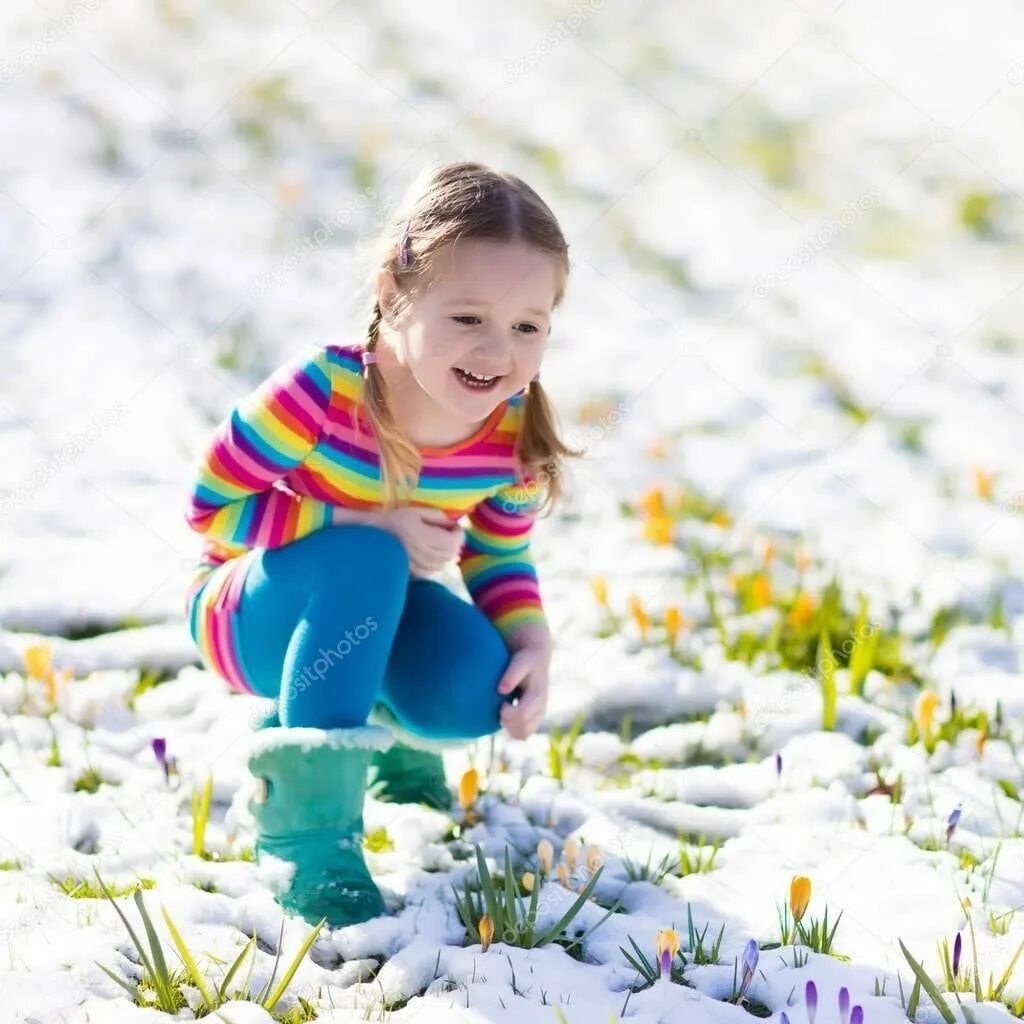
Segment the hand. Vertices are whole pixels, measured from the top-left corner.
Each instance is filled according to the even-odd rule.
[[[440,509],[410,506],[404,506],[379,513],[379,525],[400,538],[409,556],[411,574],[419,576],[428,576],[436,572],[458,555],[464,541],[464,530]]]
[[[500,711],[501,723],[513,738],[523,740],[537,730],[543,719],[547,704],[551,650],[544,646],[525,646],[514,651],[511,659],[498,685],[498,692],[503,694],[510,693],[518,687],[520,691],[518,704],[503,703]]]

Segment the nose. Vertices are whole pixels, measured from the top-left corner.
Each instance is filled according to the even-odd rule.
[[[479,337],[475,355],[488,365],[504,366],[507,362],[509,351],[509,341],[499,330],[489,330],[483,336]]]

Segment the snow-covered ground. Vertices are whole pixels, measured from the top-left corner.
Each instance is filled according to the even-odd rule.
[[[424,161],[475,158],[520,173],[550,201],[568,237],[574,269],[543,370],[569,440],[588,453],[574,468],[573,504],[537,526],[535,549],[557,644],[548,727],[586,721],[561,787],[549,772],[548,733],[447,754],[452,786],[472,763],[483,771],[482,821],[452,839],[452,815],[367,801],[367,828],[385,828],[394,849],[367,854],[393,913],[372,923],[321,935],[277,1011],[309,998],[325,1020],[554,1020],[737,1021],[752,1007],[803,1024],[806,981],[818,988],[820,1024],[835,1024],[841,985],[873,1024],[903,1019],[913,980],[900,939],[942,985],[935,943],[962,933],[971,966],[970,913],[981,974],[999,979],[1024,937],[1024,850],[1021,805],[1024,692],[1024,348],[1020,195],[1024,192],[1024,12],[1007,2],[963,11],[910,2],[644,4],[356,5],[320,1],[36,0],[0,10],[0,863],[0,1021],[153,1021],[96,964],[131,978],[135,950],[109,902],[66,896],[55,879],[153,880],[146,905],[166,907],[214,981],[255,929],[254,989],[269,978],[283,917],[249,860],[206,861],[191,853],[191,791],[213,772],[209,849],[230,851],[224,815],[239,784],[251,707],[197,667],[180,608],[199,544],[182,519],[191,460],[232,403],[305,344],[361,337],[368,307],[367,272],[374,232]],[[901,634],[916,683],[870,673],[859,696],[840,687],[835,731],[823,731],[818,680],[723,657],[685,541],[723,549],[742,570],[768,541],[807,550],[806,590],[817,594],[834,573]],[[529,871],[540,839],[596,844],[605,864],[592,901],[572,926],[600,924],[577,949],[466,945],[449,888],[473,876],[473,842],[500,868],[506,842]],[[659,929],[686,930],[687,908],[712,937],[724,925],[719,961],[643,989],[622,951],[632,937],[651,959]],[[730,523],[676,523],[677,547],[652,544],[622,507],[654,488],[680,485],[723,505]],[[842,911],[833,957],[773,944],[792,875],[814,880],[810,916]],[[907,732],[920,686],[939,695],[937,722],[985,710],[990,735],[968,726],[929,752]],[[710,870],[632,882],[625,866],[676,854],[678,833],[721,843]],[[626,608],[632,594],[654,613],[675,602],[689,619],[683,665],[659,642],[643,642]],[[42,638],[74,680],[56,685],[56,712],[42,682],[24,679],[24,650]],[[736,960],[752,937],[762,946],[746,1009],[729,1002]],[[555,879],[544,886],[543,919],[554,924],[569,896]],[[735,614],[724,572],[715,577],[730,632],[757,620]],[[179,771],[166,782],[150,744],[163,737]],[[593,577],[606,579],[617,628],[590,593]],[[1003,997],[1024,997],[1024,962],[1016,963]],[[993,1000],[972,1010],[978,1024],[1010,1013]],[[256,1007],[236,1004],[223,1020],[267,1020]],[[307,928],[285,920],[286,959]],[[935,646],[932,622],[962,615]],[[168,677],[153,688],[137,685],[143,669]],[[925,994],[916,1019],[942,1019]],[[107,784],[74,789],[91,767]]]

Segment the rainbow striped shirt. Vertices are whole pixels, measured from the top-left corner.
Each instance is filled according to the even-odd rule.
[[[238,688],[245,688],[233,649],[232,623],[218,620],[217,612],[237,606],[245,567],[257,549],[279,547],[331,524],[332,506],[369,510],[381,507],[383,497],[378,446],[365,415],[357,418],[363,399],[362,345],[330,345],[313,349],[283,365],[237,404],[216,429],[209,445],[195,465],[194,482],[185,513],[187,523],[207,541],[186,594],[186,614],[208,662]],[[526,472],[519,476],[515,445],[523,413],[523,396],[514,395],[502,402],[472,436],[450,447],[420,447],[423,465],[409,504],[443,509],[454,520],[469,515],[457,566],[472,600],[505,636],[525,623],[546,622],[536,570],[529,549],[531,527],[542,498],[537,481]]]

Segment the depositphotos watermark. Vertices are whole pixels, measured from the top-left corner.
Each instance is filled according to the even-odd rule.
[[[39,490],[60,470],[76,461],[85,451],[88,446],[95,442],[105,429],[119,421],[124,414],[125,406],[120,400],[94,415],[86,428],[63,443],[48,456],[42,464],[38,467],[10,493],[0,496],[0,515],[9,514],[14,508],[28,503],[35,492]]]
[[[19,53],[11,61],[0,61],[0,83],[5,84],[10,82],[19,74],[31,67],[33,63],[65,38],[72,34],[83,16],[99,8],[104,0],[78,0],[58,19],[49,19],[41,36]]]
[[[303,666],[296,681],[289,684],[287,695],[289,699],[304,691],[315,682],[323,679],[333,664],[339,663],[357,647],[368,639],[371,634],[379,627],[373,616],[367,616],[354,630],[346,629],[343,637],[333,646],[329,648],[320,647],[317,658],[309,665]]]
[[[829,247],[837,236],[851,225],[867,210],[874,206],[878,188],[873,187],[860,197],[846,204],[838,216],[829,217],[810,238],[806,240],[771,273],[756,276],[754,291],[757,297],[764,297],[773,289],[785,284],[790,276],[805,266]]]
[[[573,5],[568,16],[555,22],[547,34],[535,45],[526,50],[522,55],[512,60],[505,60],[503,79],[507,84],[513,82],[518,78],[534,69],[537,65],[566,39],[568,34],[577,34],[584,23],[592,14],[604,7],[604,0],[587,0],[582,4],[577,0]]]
[[[250,297],[257,298],[281,283],[287,274],[296,269],[313,253],[324,246],[339,228],[349,224],[357,214],[361,214],[368,205],[378,197],[374,187],[369,187],[346,202],[345,206],[329,219],[319,218],[319,225],[312,233],[301,238],[281,261],[269,270],[250,276],[248,291]]]

